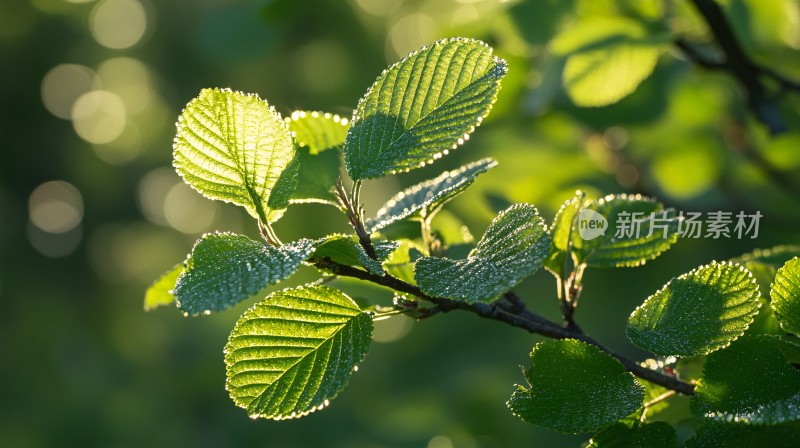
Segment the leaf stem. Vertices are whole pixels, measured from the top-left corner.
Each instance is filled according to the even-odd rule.
[[[508,301],[497,301],[490,304],[480,302],[471,303],[426,295],[416,286],[405,282],[388,274],[376,275],[366,271],[334,262],[327,258],[308,260],[319,268],[333,273],[337,275],[355,278],[390,288],[396,291],[411,294],[421,299],[435,304],[436,313],[444,313],[454,310],[468,311],[484,318],[505,323],[532,333],[555,339],[576,339],[593,345],[615,358],[631,373],[638,377],[685,395],[694,395],[694,385],[645,367],[607,348],[591,337],[578,330],[563,327],[543,317],[533,313],[527,309],[521,299],[514,299],[516,293],[510,292],[504,294]]]
[[[363,247],[368,256],[376,261],[378,257],[371,240],[369,232],[364,228],[364,213],[363,206],[359,203],[360,199],[361,180],[354,181],[349,196],[346,191],[343,184],[341,176],[337,179],[336,190],[336,194],[341,207],[348,217],[350,224],[354,229],[359,240],[359,244]]]
[[[262,237],[266,242],[273,246],[277,247],[282,245],[282,243],[278,237],[274,230],[269,223],[270,222],[260,220],[259,218],[258,223],[259,230]]]

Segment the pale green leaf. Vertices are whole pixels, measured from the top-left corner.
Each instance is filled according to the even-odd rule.
[[[383,265],[388,274],[405,282],[411,284],[416,284],[414,278],[414,265],[417,260],[422,257],[425,250],[423,246],[414,241],[406,239],[402,239],[398,241],[399,245],[389,258]]]
[[[800,258],[795,257],[784,264],[777,272],[771,287],[771,305],[779,322],[784,330],[790,333],[800,335]]]
[[[597,201],[585,202],[578,214],[571,239],[577,263],[584,263],[591,267],[609,267],[638,266],[656,257],[671,247],[678,237],[679,220],[673,209],[665,209],[660,203],[639,195],[609,195]]]
[[[664,422],[642,423],[635,418],[627,418],[597,432],[590,440],[587,448],[675,448],[677,441],[676,433],[672,426]]]
[[[286,120],[290,130],[294,133],[296,141],[300,147],[298,151],[300,162],[300,167],[298,185],[292,198],[292,203],[316,202],[339,206],[334,192],[334,188],[340,173],[340,159],[338,150],[343,144],[349,127],[347,118],[342,118],[338,115],[323,112],[311,111],[295,111]]]
[[[539,269],[549,250],[550,240],[546,226],[534,206],[527,204],[516,204],[502,212],[494,219],[479,242],[468,258],[460,260],[452,260],[447,258],[427,257],[417,261],[414,268],[416,283],[424,293],[432,296],[463,300],[470,302],[488,302],[512,288]]]
[[[275,110],[257,96],[223,89],[203,89],[197,98],[188,103],[179,118],[174,145],[174,164],[177,171],[188,184],[207,197],[233,203],[245,207],[251,216],[272,222],[281,216],[296,183],[282,174],[295,158],[294,143],[288,127]]]
[[[717,421],[772,425],[800,420],[800,372],[788,363],[779,345],[780,341],[772,336],[745,336],[727,348],[709,355],[704,367],[704,374],[697,386],[691,404],[692,412],[696,415]]]
[[[323,285],[286,290],[272,294],[245,312],[236,324],[225,347],[225,358],[227,378],[226,387],[236,405],[245,409],[250,416],[271,419],[297,418],[323,408],[344,388],[351,374],[363,360],[371,342],[372,318],[349,297],[337,290]]]
[[[338,115],[329,113],[314,111],[294,111],[286,120],[290,131],[294,133],[295,139],[299,145],[309,147],[311,155],[315,155],[331,149],[335,149],[343,144],[349,127],[347,118],[342,118]]]
[[[568,433],[576,433],[593,431],[614,422],[634,412],[641,406],[645,390],[619,362],[596,347],[573,339],[544,341],[536,345],[530,355],[533,367],[525,373],[529,388],[518,386],[507,405],[515,415],[533,424]]]
[[[144,302],[144,307],[145,311],[150,311],[160,306],[172,304],[175,300],[173,293],[178,277],[184,270],[183,264],[178,264],[165,273],[154,282],[146,291]]]
[[[800,435],[800,424],[792,423],[772,426],[752,425],[744,423],[735,424],[727,423],[711,422],[699,428],[695,436],[687,440],[684,446],[686,448],[754,448],[758,447],[781,448],[796,448]]]
[[[290,276],[313,251],[316,243],[305,239],[278,247],[266,246],[245,236],[228,233],[205,234],[195,245],[185,264],[185,269],[178,279],[174,291],[179,308],[189,315],[207,314],[213,311],[221,311],[255,295],[264,288]]]
[[[438,41],[410,55],[383,72],[358,104],[344,147],[345,164],[350,177],[355,180],[380,177],[388,174],[424,166],[462,144],[486,116],[495,100],[501,81],[507,71],[506,62],[492,55],[492,49],[483,42],[462,38],[452,38]]]
[[[490,158],[486,158],[463,166],[458,169],[444,173],[433,179],[415,185],[402,191],[393,197],[377,212],[376,217],[367,223],[367,227],[371,232],[375,232],[397,221],[421,214],[428,216],[435,210],[470,186],[479,175],[496,166],[497,162]]]
[[[345,235],[336,234],[325,237],[315,250],[313,254],[313,258],[321,259],[328,258],[337,263],[349,266],[357,266],[364,267],[366,270],[375,275],[383,275],[383,270],[382,263],[387,260],[399,245],[399,242],[393,241],[382,241],[372,242],[378,259],[377,260],[370,257],[355,237]]]
[[[671,280],[660,290],[651,296],[632,313],[628,321],[627,335],[634,344],[661,356],[690,356],[707,354],[724,347],[741,336],[753,321],[760,305],[758,286],[749,271],[737,264],[713,262]]]
[[[573,230],[577,224],[576,218],[585,200],[585,194],[577,190],[575,196],[564,203],[560,208],[554,218],[550,231],[552,239],[550,253],[544,264],[546,268],[557,276],[561,275],[564,268],[567,256],[570,256],[570,242],[573,235],[578,235]]]
[[[554,40],[552,47],[557,53],[567,56],[562,78],[566,92],[577,106],[595,107],[613,104],[633,92],[654,70],[660,53],[670,43],[667,36],[650,34],[644,24],[634,20],[621,17],[590,17],[568,27]]]

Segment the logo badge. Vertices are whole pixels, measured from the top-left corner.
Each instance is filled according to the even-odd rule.
[[[590,209],[582,209],[579,213],[577,221],[579,235],[584,240],[591,240],[599,236],[604,235],[608,227],[608,220],[600,214]]]

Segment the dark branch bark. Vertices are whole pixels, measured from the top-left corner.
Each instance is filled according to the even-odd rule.
[[[702,67],[726,71],[736,78],[745,89],[748,105],[757,118],[768,128],[771,134],[776,135],[789,130],[779,110],[778,106],[770,96],[767,88],[760,77],[765,76],[771,77],[780,84],[783,89],[800,89],[800,84],[778,74],[772,70],[759,66],[746,55],[719,5],[713,0],[690,0],[705,21],[714,37],[717,44],[722,52],[722,60],[716,60],[712,59],[698,51],[693,45],[681,39],[676,40],[676,44],[689,58]]]
[[[353,267],[340,264],[327,258],[311,260],[315,266],[341,276],[351,277],[388,287],[396,291],[407,293],[434,304],[437,311],[442,313],[454,310],[461,310],[471,312],[481,317],[502,322],[532,333],[555,339],[577,339],[595,346],[620,361],[627,370],[638,377],[686,395],[694,395],[694,386],[678,379],[644,367],[638,363],[610,350],[591,337],[576,329],[565,328],[528,310],[520,298],[513,292],[506,293],[505,297],[508,302],[497,301],[490,304],[482,303],[472,303],[428,296],[417,287],[387,274],[380,276]]]

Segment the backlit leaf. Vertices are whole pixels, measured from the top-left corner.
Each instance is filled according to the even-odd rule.
[[[144,301],[144,308],[146,312],[161,306],[171,304],[176,300],[173,294],[177,279],[184,269],[183,264],[178,264],[160,277],[147,289]]]
[[[400,243],[395,241],[382,241],[372,242],[378,259],[376,260],[371,258],[363,247],[358,242],[356,238],[348,235],[335,235],[327,236],[318,246],[314,252],[313,257],[318,259],[325,258],[329,258],[333,261],[342,264],[350,266],[361,266],[373,274],[378,275],[383,275],[383,270],[382,263],[387,260],[392,253],[398,247]]]
[[[197,98],[188,103],[179,118],[174,145],[174,165],[181,177],[192,187],[207,197],[233,203],[245,207],[252,216],[272,222],[280,217],[296,184],[296,180],[286,177],[279,183],[282,174],[296,157],[293,139],[286,124],[275,110],[258,96],[222,89],[203,89]]]
[[[346,385],[351,374],[365,357],[371,341],[372,317],[360,309],[354,301],[340,291],[324,286],[313,286],[286,290],[269,295],[242,315],[230,335],[225,350],[225,358],[227,378],[226,387],[236,405],[245,409],[252,418],[280,419],[300,417],[325,407]]]
[[[323,112],[311,111],[294,111],[286,120],[290,131],[294,133],[296,142],[300,145],[308,147],[312,156],[330,149],[337,148],[343,144],[349,127],[347,118],[342,118],[338,115]]]
[[[466,259],[454,260],[446,258],[428,257],[418,260],[414,267],[416,283],[424,293],[433,296],[476,302],[487,302],[513,287],[540,268],[549,251],[550,241],[546,226],[534,206],[527,204],[516,204],[499,214],[492,222],[475,248]]]
[[[501,81],[507,71],[506,62],[492,55],[492,49],[483,42],[462,38],[452,38],[438,41],[415,52],[383,72],[358,104],[344,147],[345,164],[350,177],[355,180],[378,177],[423,166],[462,144],[486,116],[495,100]]]
[[[713,262],[671,280],[660,290],[651,296],[632,313],[628,321],[627,332],[629,339],[637,345],[660,356],[690,356],[707,354],[726,346],[742,335],[752,322],[760,306],[758,287],[752,275],[741,266],[725,262]]]
[[[773,310],[783,329],[788,332],[793,334],[800,335],[800,258],[795,257],[787,262],[777,271],[774,282],[771,287],[771,305]]]

